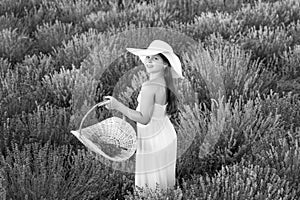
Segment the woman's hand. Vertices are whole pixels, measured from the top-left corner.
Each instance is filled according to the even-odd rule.
[[[119,106],[120,106],[120,102],[112,96],[104,96],[104,100],[107,100],[107,102],[105,106],[107,109],[114,109],[118,110]]]

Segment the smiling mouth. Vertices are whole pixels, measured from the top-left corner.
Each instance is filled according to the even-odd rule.
[[[152,68],[153,66],[154,65],[147,64],[146,67],[148,68]]]

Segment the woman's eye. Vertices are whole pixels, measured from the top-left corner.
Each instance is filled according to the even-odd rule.
[[[146,55],[146,59],[149,59],[151,57],[147,56]]]

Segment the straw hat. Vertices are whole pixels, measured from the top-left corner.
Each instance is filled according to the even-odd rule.
[[[173,51],[172,47],[167,43],[163,41],[159,40],[155,40],[151,42],[147,49],[131,48],[126,48],[128,51],[135,55],[139,56],[139,57],[144,64],[145,64],[145,62],[146,56],[155,55],[160,53],[164,55],[168,60],[171,66],[171,70],[173,78],[184,78],[182,75],[182,68],[180,60],[176,54]]]

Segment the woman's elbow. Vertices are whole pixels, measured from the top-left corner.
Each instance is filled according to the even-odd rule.
[[[146,125],[151,121],[150,117],[148,118],[149,117],[145,118],[140,122],[140,123],[144,125]]]

